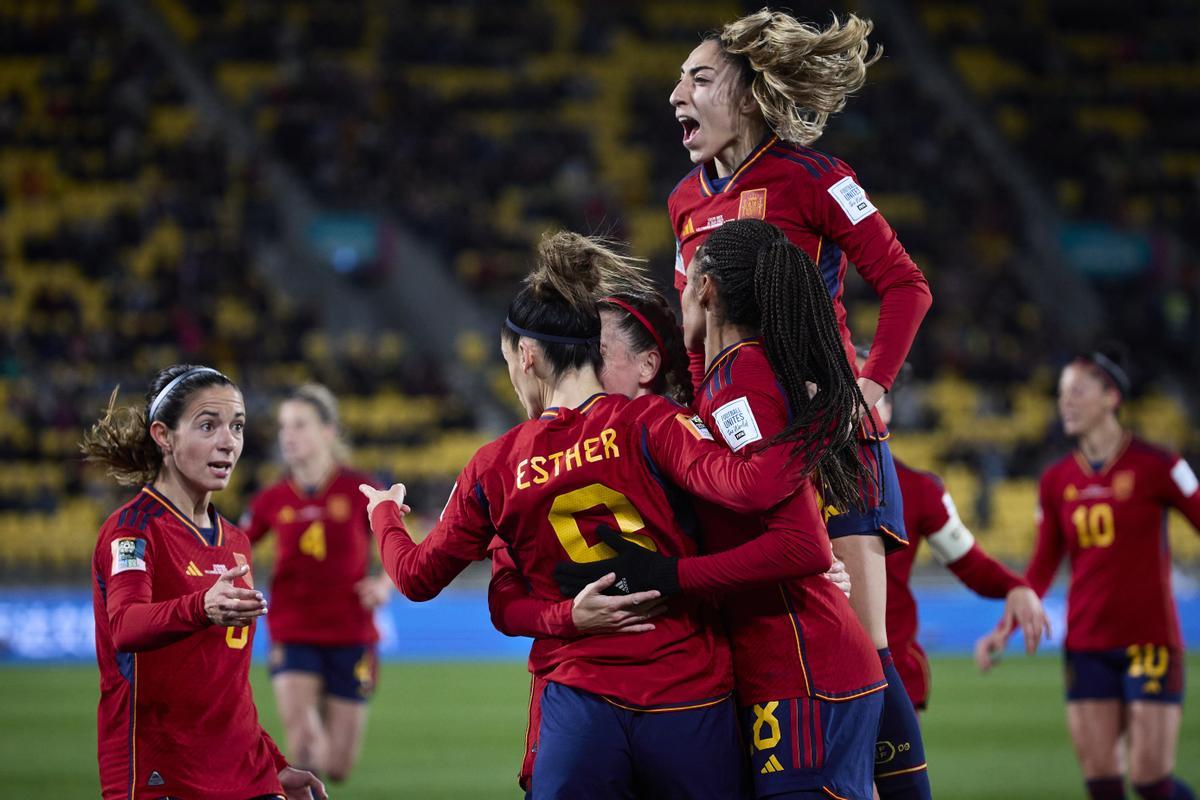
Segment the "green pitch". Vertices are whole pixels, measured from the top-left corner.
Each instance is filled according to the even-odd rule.
[[[523,665],[510,663],[384,665],[362,759],[349,784],[330,789],[337,800],[400,798],[519,798],[514,780],[524,732],[528,681]],[[933,707],[924,721],[935,796],[954,800],[1082,797],[1081,784],[1065,732],[1059,659],[1047,656],[1035,659],[1011,658],[990,676],[978,676],[966,658],[935,658]],[[23,668],[0,668],[0,782],[6,797],[97,798],[95,757],[96,675],[90,667]],[[1178,775],[1200,787],[1200,718],[1193,689],[1181,736]],[[263,667],[255,667],[255,688],[267,727],[283,743]],[[1193,682],[1200,673],[1200,655],[1191,655],[1188,666]]]

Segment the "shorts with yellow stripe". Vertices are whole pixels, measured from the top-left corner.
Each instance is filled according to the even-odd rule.
[[[842,798],[846,800],[872,800],[872,793],[876,735],[883,706],[883,692],[874,692],[843,701],[831,701],[808,697],[784,699],[744,706],[739,711],[743,738],[749,749],[755,798],[815,797]]]
[[[866,510],[851,509],[840,512],[830,506],[825,509],[827,530],[830,539],[861,535],[881,537],[888,553],[908,546],[908,537],[905,529],[903,504],[898,477],[889,444],[885,439],[860,441],[860,456],[868,468],[869,478],[859,484]]]

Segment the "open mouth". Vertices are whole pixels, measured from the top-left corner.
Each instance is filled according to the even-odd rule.
[[[685,146],[691,142],[699,131],[700,125],[698,121],[690,116],[681,115],[677,117],[683,128],[683,143]]]
[[[209,462],[208,465],[209,469],[217,476],[222,478],[226,478],[230,475],[233,466],[232,462],[226,461],[216,461],[214,462]]]

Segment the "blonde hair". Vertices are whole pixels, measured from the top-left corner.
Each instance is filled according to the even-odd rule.
[[[765,8],[724,26],[716,37],[723,52],[751,73],[744,76],[767,124],[783,140],[808,145],[820,138],[829,116],[843,109],[847,96],[863,87],[867,68],[882,56],[882,46],[876,46],[873,53],[867,39],[873,28],[873,22],[850,13],[843,23],[834,15],[832,23],[824,30],[797,20],[790,15]]]
[[[330,449],[334,460],[341,464],[347,463],[350,457],[350,448],[343,438],[340,423],[338,400],[326,386],[315,382],[301,385],[293,389],[285,401],[304,402],[314,408],[321,423],[334,428],[336,433]]]

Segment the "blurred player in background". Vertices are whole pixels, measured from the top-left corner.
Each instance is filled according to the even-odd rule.
[[[315,383],[296,388],[279,408],[279,446],[289,475],[254,497],[242,523],[252,543],[260,542],[269,531],[275,531],[277,553],[270,595],[272,611],[269,625],[272,644],[268,665],[291,760],[335,781],[345,780],[357,759],[366,725],[366,702],[374,690],[377,676],[375,608],[386,602],[391,590],[387,575],[369,576],[370,530],[360,484],[373,482],[370,478],[345,466],[349,451],[340,438],[337,403],[330,390]]]
[[[604,392],[599,379],[601,323],[596,301],[613,274],[627,271],[628,261],[591,239],[563,232],[542,240],[535,268],[510,305],[500,344],[515,391],[530,419],[479,450],[460,475],[437,525],[420,544],[414,544],[403,525],[404,487],[399,483],[385,493],[364,486],[387,573],[410,600],[430,600],[472,561],[484,558],[495,535],[507,543],[535,598],[561,600],[553,572],[563,559],[583,564],[615,555],[601,531],[616,526],[627,540],[667,557],[659,578],[686,592],[694,577],[711,578],[701,559],[681,559],[695,554],[696,544],[674,502],[674,488],[717,499],[744,513],[758,513],[784,500],[811,468],[805,456],[784,445],[745,459],[716,444],[677,404],[652,394],[635,400]],[[533,778],[533,797],[602,798],[633,796],[718,798],[741,797],[743,778],[727,645],[706,602],[682,596],[671,600],[650,631],[637,635],[537,639],[531,658],[538,675],[545,677],[539,747]]]
[[[203,797],[209,800],[240,800],[286,796],[291,800],[326,797],[323,786],[311,773],[290,767],[258,720],[249,681],[254,620],[267,612],[262,594],[254,590],[250,566],[251,545],[243,533],[220,516],[210,502],[211,494],[226,487],[242,451],[245,414],[241,390],[215,368],[178,364],[159,372],[148,392],[145,409],[115,407],[116,392],[105,415],[84,438],[81,448],[89,461],[104,466],[121,485],[142,486],[136,497],[114,512],[102,526],[93,559],[93,596],[101,696],[98,713],[98,754],[103,798]]]
[[[931,676],[927,656],[917,641],[918,621],[916,601],[910,585],[912,570],[921,541],[927,541],[937,561],[948,569],[966,586],[980,596],[1006,600],[1001,626],[1008,630],[1018,625],[1024,633],[1027,652],[1035,652],[1041,640],[1049,634],[1049,625],[1040,601],[1025,581],[986,553],[960,519],[954,502],[936,474],[913,469],[896,458],[896,468],[904,501],[905,523],[910,542],[910,546],[892,553],[887,557],[888,579],[887,616],[889,641],[898,671],[915,708],[922,711],[927,707],[931,686]],[[906,364],[897,378],[891,393],[881,400],[878,409],[884,424],[891,426],[894,394],[910,367]],[[877,754],[878,767],[884,773],[895,755],[893,748],[882,746]],[[869,355],[867,348],[858,348],[860,365]]]
[[[1077,357],[1061,371],[1057,401],[1066,434],[1077,440],[1077,449],[1050,466],[1039,481],[1038,541],[1026,577],[1039,596],[1046,593],[1065,553],[1070,561],[1065,659],[1068,726],[1091,799],[1125,798],[1123,764],[1138,797],[1157,800],[1194,798],[1193,791],[1173,776],[1184,694],[1184,649],[1171,586],[1171,564],[1166,531],[1168,509],[1179,509],[1195,527],[1200,528],[1200,485],[1191,467],[1178,455],[1154,446],[1129,433],[1118,420],[1118,409],[1131,390],[1128,374],[1117,353],[1098,350]],[[988,669],[1010,633],[1000,628],[980,641],[976,653],[982,669]],[[1122,738],[1127,739],[1128,759],[1122,752]]]
[[[683,291],[689,265],[708,234],[734,219],[758,218],[775,224],[818,265],[835,308],[846,358],[854,369],[854,351],[842,301],[845,271],[850,261],[881,299],[873,352],[857,378],[868,409],[874,409],[903,363],[931,300],[926,280],[857,182],[857,176],[844,162],[808,147],[820,137],[828,117],[842,109],[848,95],[863,86],[867,68],[881,56],[866,43],[873,24],[853,15],[822,30],[766,9],[731,23],[692,50],[669,100],[683,129],[683,144],[696,166],[673,191],[667,204],[677,241],[676,286]],[[853,581],[852,606],[874,643],[889,680],[880,741],[902,742],[907,748],[900,773],[889,777],[878,786],[884,798],[926,798],[930,796],[918,723],[889,653],[886,626],[886,551],[905,545],[902,503],[883,424],[873,414],[863,427],[864,452],[874,463],[877,476],[863,485],[868,510],[837,515],[827,522],[835,553],[846,564]],[[704,369],[701,355],[693,351],[693,375],[698,379]]]

